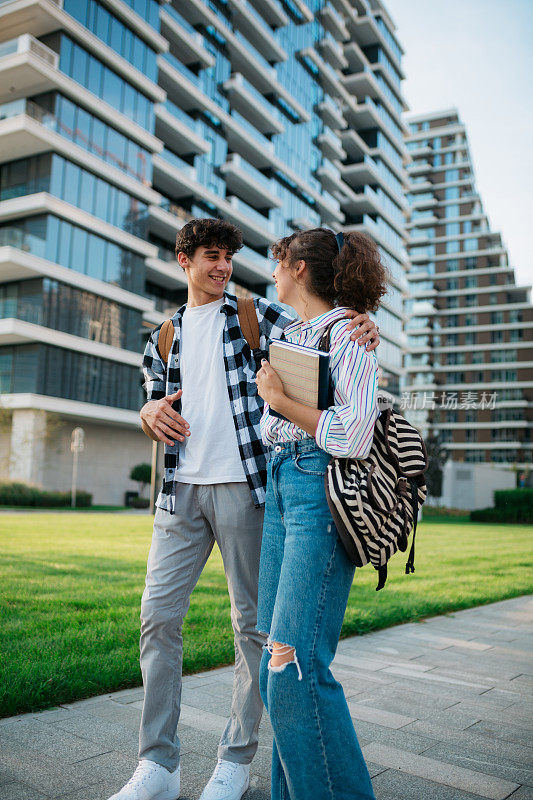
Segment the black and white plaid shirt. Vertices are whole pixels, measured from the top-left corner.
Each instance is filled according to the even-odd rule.
[[[279,305],[261,298],[254,300],[260,331],[260,352],[252,353],[242,333],[239,323],[237,309],[237,297],[224,292],[224,301],[220,312],[227,314],[223,332],[223,351],[227,385],[240,455],[255,506],[262,506],[265,501],[266,479],[266,452],[261,440],[260,425],[263,409],[263,400],[257,393],[257,386],[254,380],[260,358],[268,356],[269,340],[280,338],[285,328],[295,320]],[[143,359],[144,385],[148,400],[156,400],[175,393],[181,388],[180,357],[181,321],[186,307],[184,304],[173,317],[174,336],[168,358],[168,369],[164,365],[157,347],[161,325],[152,332],[146,346]],[[164,470],[163,485],[155,505],[174,514],[175,484],[179,458],[179,446],[176,442],[173,446],[165,444]]]

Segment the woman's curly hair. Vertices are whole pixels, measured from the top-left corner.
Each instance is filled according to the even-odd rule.
[[[387,282],[391,279],[387,269],[382,263],[377,245],[371,238],[361,232],[352,232],[344,234],[344,243],[339,253],[336,236],[331,230],[324,228],[315,228],[309,230],[299,231],[276,242],[271,248],[274,259],[287,261],[289,267],[294,267],[301,259],[305,262],[309,276],[307,289],[333,306],[344,306],[355,310],[360,313],[377,311],[381,297],[387,292]]]
[[[239,250],[243,244],[242,232],[235,226],[223,220],[210,218],[199,218],[188,221],[177,234],[175,253],[177,258],[179,252],[185,253],[190,259],[193,255],[199,246],[212,247],[219,247],[227,250],[233,254]]]

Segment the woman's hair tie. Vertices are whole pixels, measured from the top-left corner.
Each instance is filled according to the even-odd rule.
[[[339,253],[340,253],[344,243],[344,236],[343,232],[338,232],[335,236],[337,243]]]

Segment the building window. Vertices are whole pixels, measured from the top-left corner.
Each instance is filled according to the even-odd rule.
[[[445,207],[445,218],[452,218],[460,216],[459,209],[459,204],[450,204]]]
[[[459,199],[460,195],[460,191],[459,187],[447,187],[445,190],[445,198],[446,200],[450,200]]]

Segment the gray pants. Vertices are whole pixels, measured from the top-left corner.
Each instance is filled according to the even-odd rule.
[[[218,757],[243,764],[250,763],[257,749],[257,734],[263,707],[259,690],[259,667],[265,638],[256,631],[258,574],[264,510],[254,507],[247,482],[206,485],[177,484],[174,516],[158,507],[155,516],[152,542],[148,559],[146,583],[141,605],[140,660],[145,694],[140,729],[139,757],[150,759],[173,771],[179,762],[179,740],[176,733],[180,712],[183,655],[182,622],[189,607],[190,597],[216,540],[221,552],[230,596],[235,645],[235,666],[231,714],[219,744]]]

